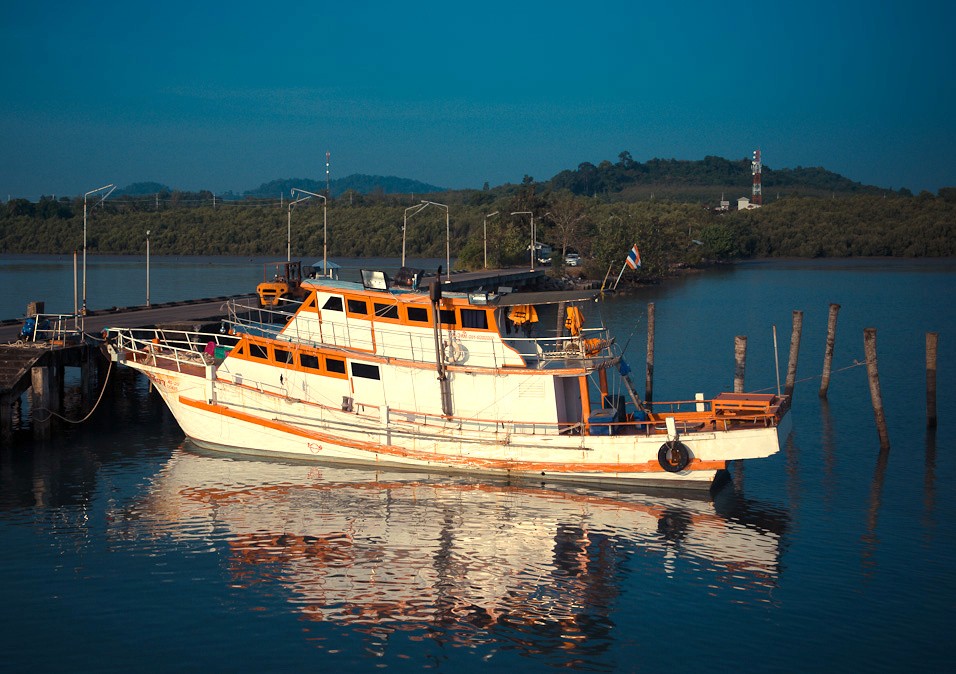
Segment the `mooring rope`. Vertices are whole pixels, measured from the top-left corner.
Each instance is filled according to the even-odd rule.
[[[830,371],[834,374],[862,366],[866,365],[865,361],[862,362],[856,358],[851,365],[850,365]],[[813,375],[794,381],[794,385],[816,379],[822,379],[822,372],[821,374]],[[776,385],[762,389],[757,389],[749,392],[754,393],[759,393],[776,390]]]
[[[49,416],[43,419],[36,420],[43,423],[54,417],[71,424],[79,424],[84,422],[89,419],[91,415],[95,412],[105,393],[112,367],[112,360],[110,360],[107,372],[99,395],[94,405],[88,413],[82,419],[76,420],[69,419],[47,408],[35,408],[36,412],[44,411],[49,412]]]

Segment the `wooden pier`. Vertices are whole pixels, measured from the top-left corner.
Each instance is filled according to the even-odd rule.
[[[51,435],[53,413],[62,413],[65,367],[79,367],[82,397],[86,408],[94,401],[94,384],[102,384],[101,371],[105,369],[106,361],[94,338],[110,327],[174,327],[194,329],[213,329],[227,314],[227,304],[230,299],[249,299],[255,296],[247,295],[239,297],[222,297],[135,307],[114,308],[89,312],[82,320],[83,328],[80,334],[36,341],[20,338],[25,319],[0,321],[0,441],[6,444],[12,435],[14,415],[23,395],[31,391],[32,427],[35,437],[44,438]],[[74,319],[70,316],[67,322],[73,327]]]

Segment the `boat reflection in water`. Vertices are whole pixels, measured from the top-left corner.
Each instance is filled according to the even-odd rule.
[[[535,635],[533,650],[550,647],[548,634],[572,649],[588,647],[573,640],[599,636],[627,575],[682,576],[675,582],[698,582],[709,594],[725,587],[741,591],[755,601],[767,601],[778,576],[781,539],[787,521],[784,513],[746,503],[728,486],[716,499],[679,497],[672,490],[663,495],[481,482],[471,477],[434,477],[427,474],[237,459],[203,454],[188,444],[176,451],[155,480],[143,508],[151,529],[175,537],[204,539],[227,551],[230,581],[239,587],[278,583],[304,619],[373,626],[393,631],[439,625],[463,642],[495,624]]]

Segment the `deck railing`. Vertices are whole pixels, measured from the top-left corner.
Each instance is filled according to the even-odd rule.
[[[190,367],[201,367],[215,363],[217,359],[221,359],[238,341],[238,337],[226,334],[191,332],[178,330],[112,328],[106,331],[106,339],[116,353],[136,362],[171,368],[181,372]]]
[[[673,419],[675,429],[682,434],[705,430],[729,430],[740,426],[775,425],[779,398],[772,396],[720,394],[717,398],[656,402],[650,418],[643,418],[632,402],[609,397],[604,408],[609,414],[599,415],[600,409],[591,409],[585,421],[545,422],[516,419],[505,420],[479,417],[449,416],[349,400],[348,410],[360,418],[376,419],[383,423],[384,431],[418,436],[432,428],[436,439],[454,431],[455,437],[465,441],[483,442],[494,436],[494,442],[533,442],[533,435],[591,436],[596,435],[660,435],[668,432],[667,418]],[[239,340],[240,336],[159,329],[131,329],[115,328],[107,331],[107,338],[115,352],[131,361],[198,375],[197,369],[219,362]],[[271,395],[288,396],[287,389],[245,376],[241,384]],[[297,400],[303,404],[330,411],[346,409],[313,400]]]

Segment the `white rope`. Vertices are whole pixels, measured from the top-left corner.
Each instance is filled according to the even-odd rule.
[[[103,385],[99,395],[94,405],[87,415],[78,420],[72,420],[54,412],[48,408],[36,408],[35,411],[45,411],[51,413],[46,418],[36,420],[42,423],[48,421],[51,417],[56,417],[66,422],[73,424],[79,424],[87,421],[95,411],[103,398],[112,368],[112,360],[110,360],[106,376],[104,379]]]

